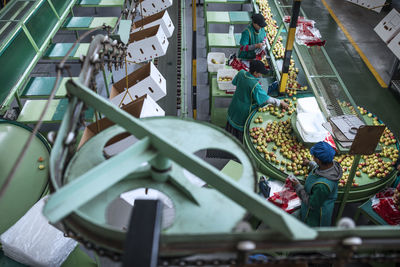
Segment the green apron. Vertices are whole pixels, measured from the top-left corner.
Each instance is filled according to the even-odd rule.
[[[232,127],[240,131],[243,131],[246,120],[250,113],[259,106],[266,103],[269,98],[268,94],[264,91],[259,83],[258,79],[256,78],[248,72],[241,70],[234,78],[232,82],[236,86],[236,90],[233,96],[232,101],[228,109],[228,121]]]
[[[252,24],[252,23],[242,32],[240,42],[240,46],[251,45],[257,44],[258,43],[262,43],[266,35],[264,28],[261,28],[258,33],[255,30]],[[239,48],[238,57],[238,58],[245,59],[253,59],[257,56],[256,55],[254,50],[250,51],[240,51],[240,49]]]
[[[311,192],[314,185],[319,184],[323,184],[327,186],[330,193],[328,199],[324,201],[320,208],[316,209],[311,209],[309,206],[302,202],[301,209],[301,220],[311,226],[330,226],[334,207],[334,203],[337,198],[338,186],[337,181],[332,181],[326,178],[319,176],[315,175],[314,170],[309,174],[306,180],[304,187],[305,190],[308,195],[311,195]]]

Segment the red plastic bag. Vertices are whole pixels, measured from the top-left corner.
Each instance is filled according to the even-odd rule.
[[[230,61],[232,62],[229,62],[229,64],[232,68],[237,70],[239,71],[243,69],[243,70],[248,71],[249,71],[249,69],[246,64],[243,63],[243,62],[236,58],[235,58]]]
[[[313,46],[317,45],[320,46],[324,46],[326,42],[326,40],[321,41],[321,35],[318,29],[314,27],[315,21],[311,20],[308,20],[303,17],[298,17],[297,25],[296,30],[296,42],[301,45]],[[285,16],[284,21],[289,23],[291,18],[289,16]]]
[[[289,179],[286,179],[286,182],[284,186],[284,190],[280,191],[281,192],[276,192],[271,196],[267,200],[271,202],[274,204],[289,213],[295,212],[294,211],[301,206],[301,201],[297,195]]]
[[[400,211],[395,203],[393,196],[394,196],[394,191],[396,191],[392,188],[389,188],[386,190],[378,193],[371,199],[372,203],[372,207],[375,212],[390,225],[399,225],[400,223]]]
[[[324,140],[323,141],[327,143],[334,148],[335,151],[338,152],[338,150],[336,146],[336,144],[332,136],[328,131],[327,134]]]

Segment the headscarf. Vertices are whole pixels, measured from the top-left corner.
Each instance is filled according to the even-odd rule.
[[[328,143],[321,141],[317,143],[310,149],[310,151],[311,155],[315,156],[317,158],[323,163],[330,163],[332,162],[336,152],[335,151]]]

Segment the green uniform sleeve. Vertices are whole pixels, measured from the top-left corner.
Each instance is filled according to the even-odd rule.
[[[240,44],[242,46],[249,45],[250,43],[249,30],[246,28],[242,33],[241,35]]]
[[[262,88],[260,84],[257,82],[255,86],[252,91],[252,99],[253,99],[252,103],[254,103],[258,105],[259,106],[265,104],[270,97],[269,96]]]
[[[240,76],[240,70],[235,76],[233,80],[232,79],[232,84],[236,86],[237,86],[238,78],[239,74]]]
[[[313,209],[319,209],[322,205],[328,198],[330,193],[328,186],[322,183],[317,183],[312,187],[311,194],[309,200],[309,204],[312,210]]]

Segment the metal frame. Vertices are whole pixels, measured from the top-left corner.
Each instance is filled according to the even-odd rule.
[[[30,9],[23,17],[9,34],[7,38],[1,43],[0,48],[0,58],[20,30],[23,30],[25,34],[30,41],[32,46],[36,51],[36,55],[29,64],[27,68],[21,73],[21,75],[16,84],[14,84],[12,88],[9,88],[9,94],[1,104],[0,109],[0,115],[3,115],[9,108],[11,104],[14,99],[14,97],[19,96],[20,90],[25,83],[36,64],[42,56],[51,40],[58,30],[63,24],[68,15],[70,10],[73,6],[77,0],[71,0],[67,6],[62,14],[58,14],[54,8],[50,0],[45,0],[31,1],[29,0],[25,2],[34,2],[34,5]],[[42,6],[44,2],[48,2],[54,13],[58,19],[58,21],[49,34],[46,38],[41,47],[37,46],[25,24],[33,14],[35,14]],[[14,1],[8,5],[5,9],[9,9],[16,3],[22,1]],[[15,21],[13,20],[6,20],[9,21]],[[5,12],[6,10],[2,11]]]
[[[320,47],[320,48],[332,71],[335,75],[310,75],[308,68],[310,67],[304,62],[303,56],[300,52],[299,47],[295,42],[294,44],[294,48],[296,55],[299,59],[302,68],[305,74],[307,80],[314,93],[315,96],[321,96],[315,83],[313,78],[335,78],[338,80],[341,87],[348,100],[354,108],[357,107],[355,103],[338,73],[326,51],[324,47]],[[276,40],[280,36],[282,24],[285,28],[287,32],[289,28],[283,21],[284,14],[283,13],[282,8],[287,8],[292,6],[288,5],[280,5],[277,0],[268,1],[274,4],[279,14],[276,15],[280,17],[281,22],[279,30],[276,36]],[[267,41],[268,50],[269,48],[270,55],[276,74],[277,79],[279,82],[281,78],[281,74],[277,67],[276,61],[272,53],[274,43],[271,47]],[[324,114],[328,119],[329,113],[327,110],[326,104],[321,97],[316,97],[318,103]],[[300,15],[307,18],[303,10],[300,7]],[[257,13],[259,10],[258,6],[254,2],[254,9]],[[355,111],[361,119],[363,119],[357,108],[355,108]],[[325,90],[323,87],[321,90]]]

